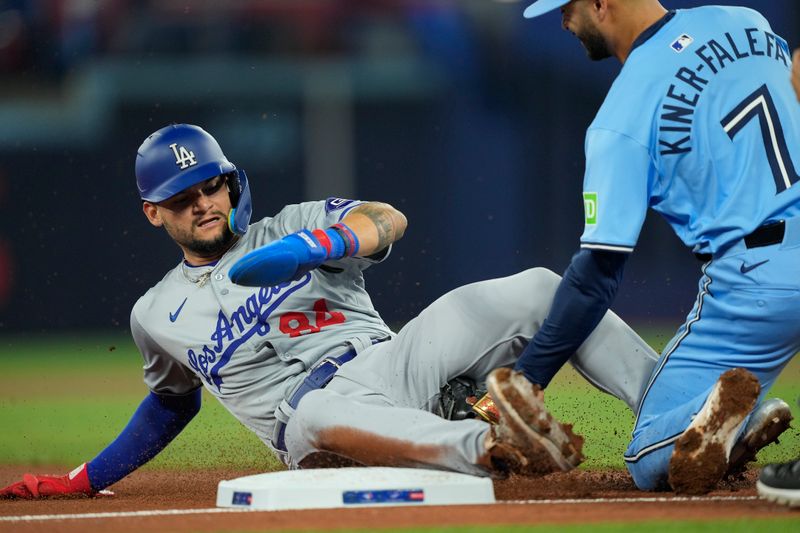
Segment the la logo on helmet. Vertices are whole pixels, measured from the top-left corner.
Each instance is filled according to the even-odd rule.
[[[183,146],[178,147],[177,143],[174,143],[168,146],[172,149],[176,159],[176,165],[179,165],[181,170],[197,164],[194,152],[188,150]]]

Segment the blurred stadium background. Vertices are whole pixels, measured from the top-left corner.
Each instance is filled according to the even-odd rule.
[[[522,19],[522,3],[485,0],[226,0],[7,0],[0,2],[0,209],[0,336],[95,332],[126,335],[131,304],[180,259],[177,248],[142,216],[132,171],[136,148],[150,132],[170,122],[198,123],[217,137],[230,159],[251,176],[256,218],[271,215],[286,203],[337,196],[388,201],[408,214],[410,229],[390,260],[367,274],[376,305],[390,324],[402,324],[442,293],[459,285],[540,265],[562,272],[576,248],[582,225],[583,134],[620,66],[614,61],[590,63],[575,38],[561,30],[557,12],[531,22]],[[662,220],[650,217],[614,308],[626,319],[641,327],[677,326],[693,302],[699,266]],[[717,2],[758,8],[792,47],[799,44],[800,6],[796,0]],[[707,2],[664,0],[668,8],[692,7]]]

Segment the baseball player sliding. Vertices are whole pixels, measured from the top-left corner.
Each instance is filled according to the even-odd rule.
[[[563,27],[578,38],[593,61],[614,56],[624,65],[587,133],[584,196],[587,217],[580,247],[556,292],[548,317],[515,366],[530,382],[544,386],[604,316],[615,295],[627,256],[633,251],[648,207],[660,212],[703,263],[695,305],[660,358],[642,396],[632,440],[624,458],[638,488],[651,490],[669,483],[677,492],[700,493],[712,490],[728,469],[732,449],[753,409],[800,346],[800,176],[800,110],[789,82],[791,50],[758,12],[746,8],[710,6],[669,12],[656,0],[538,0],[524,12],[531,18],[560,7]],[[785,412],[767,432],[780,432],[790,416]]]
[[[560,277],[544,269],[532,269],[510,277],[466,285],[441,297],[395,334],[381,320],[364,287],[363,269],[387,259],[393,244],[406,231],[406,217],[387,204],[336,199],[287,206],[276,215],[249,225],[251,202],[247,176],[227,159],[213,137],[197,126],[181,124],[163,127],[145,140],[136,157],[136,175],[144,213],[153,226],[164,228],[183,252],[183,259],[136,303],[131,315],[131,331],[144,360],[144,379],[150,391],[118,438],[91,460],[64,476],[30,475],[0,492],[7,497],[35,498],[71,494],[91,495],[123,478],[160,452],[185,427],[200,408],[202,386],[215,396],[232,414],[261,438],[290,468],[349,464],[427,467],[487,476],[501,476],[511,472],[535,475],[572,469],[582,460],[582,439],[547,414],[540,391],[508,370],[546,317]],[[591,382],[635,408],[657,355],[615,315],[608,311],[571,361]],[[458,376],[482,383],[488,378],[493,397],[503,400],[498,426],[478,419],[448,420],[432,413],[444,386]],[[743,438],[741,451],[755,453]],[[759,422],[771,418],[768,409]]]
[[[159,453],[190,421],[200,408],[202,386],[213,395],[240,421],[258,435],[291,468],[325,463],[430,467],[495,477],[510,471],[532,474],[569,470],[581,462],[582,439],[551,418],[529,384],[499,383],[496,395],[524,395],[523,419],[516,415],[495,427],[479,419],[447,420],[432,413],[443,386],[459,375],[483,383],[492,369],[511,366],[543,320],[559,278],[545,269],[532,269],[510,277],[465,286],[440,298],[396,334],[389,329],[372,305],[364,285],[363,269],[385,260],[406,229],[406,217],[388,204],[335,199],[286,206],[276,215],[249,225],[251,202],[247,175],[227,159],[215,139],[198,126],[179,124],[159,129],[144,141],[136,156],[136,177],[145,217],[156,227],[163,227],[183,252],[183,259],[136,303],[131,314],[131,332],[144,360],[144,380],[150,391],[117,439],[90,461],[65,476],[24,475],[23,480],[0,491],[5,496],[31,498],[83,493],[91,495],[120,480]],[[577,355],[574,364],[593,381],[633,407],[657,357],[617,316],[609,313]]]

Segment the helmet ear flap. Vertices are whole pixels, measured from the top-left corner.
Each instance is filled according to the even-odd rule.
[[[231,206],[236,207],[241,196],[241,182],[238,175],[240,171],[235,170],[225,174],[226,182],[230,198]]]
[[[242,169],[232,172],[227,175],[227,179],[232,208],[228,216],[228,227],[234,233],[240,235],[244,235],[247,231],[252,213],[252,201],[246,173]]]

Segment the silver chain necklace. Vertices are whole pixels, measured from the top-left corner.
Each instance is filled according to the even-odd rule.
[[[203,287],[209,280],[212,274],[220,264],[222,258],[220,257],[214,265],[205,272],[196,277],[190,276],[190,268],[184,260],[181,261],[181,271],[185,279],[199,287]],[[238,238],[234,238],[225,251],[225,253],[238,243],[239,239]],[[198,269],[202,267],[194,267]]]
[[[181,271],[184,277],[190,282],[195,284],[199,287],[203,287],[207,283],[216,267],[216,265],[197,277],[194,277],[189,274],[188,267],[185,262],[181,262]]]

